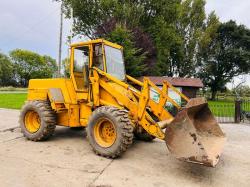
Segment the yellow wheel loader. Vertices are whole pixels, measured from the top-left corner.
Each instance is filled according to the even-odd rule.
[[[86,127],[87,138],[95,153],[108,158],[115,158],[121,156],[128,148],[132,143],[134,136],[147,141],[157,138],[165,141],[170,152],[174,154],[178,159],[208,166],[214,166],[218,163],[225,140],[225,136],[219,126],[208,107],[207,102],[202,98],[189,99],[168,82],[163,82],[163,86],[161,90],[147,78],[141,82],[134,78],[125,74],[123,51],[122,46],[110,42],[102,39],[98,39],[87,42],[78,43],[71,45],[70,72],[70,78],[36,79],[29,81],[28,96],[27,102],[22,108],[19,122],[24,136],[33,141],[46,140],[52,135],[57,125],[69,127]],[[180,95],[185,104],[183,107],[168,95],[168,88]],[[179,111],[175,116],[167,110],[166,103],[170,103]],[[159,101],[152,100],[151,91],[157,92],[159,96]]]

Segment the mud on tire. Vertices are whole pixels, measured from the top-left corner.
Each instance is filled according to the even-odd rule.
[[[87,134],[87,138],[91,146],[96,154],[102,156],[109,158],[115,158],[121,156],[128,148],[132,143],[134,134],[133,133],[134,128],[128,116],[128,112],[125,110],[121,110],[115,107],[103,106],[98,108],[91,114],[88,125],[86,129]],[[116,136],[114,143],[110,146],[103,147],[103,146],[99,144],[95,136],[95,127],[98,123],[99,120],[104,119],[102,118],[108,119],[113,125],[115,130]]]
[[[56,125],[56,115],[54,111],[52,109],[49,102],[47,101],[29,101],[22,107],[21,112],[19,118],[19,122],[21,129],[22,132],[27,139],[34,141],[40,141],[48,139],[49,137],[53,135]],[[40,124],[39,129],[35,132],[29,132],[29,131],[26,127],[25,122],[25,118],[26,114],[31,111],[35,111],[38,115],[40,120]]]

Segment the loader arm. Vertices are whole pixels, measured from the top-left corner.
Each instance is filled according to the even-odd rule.
[[[144,78],[144,82],[141,82],[128,75],[126,77],[127,79],[141,87],[141,91],[126,83],[97,68],[93,67],[93,76],[90,78],[92,85],[93,102],[95,106],[104,105],[115,105],[112,103],[110,103],[103,98],[99,98],[99,87],[101,87],[114,97],[116,99],[120,106],[124,107],[128,110],[131,117],[133,121],[136,125],[140,125],[150,134],[160,139],[165,139],[165,135],[162,130],[175,119],[165,108],[166,101],[172,103],[178,110],[182,107],[166,94],[168,89],[170,88],[184,99],[184,100],[189,101],[189,100],[185,95],[180,92],[168,82],[164,80],[162,91],[152,82],[148,78]],[[121,86],[126,89],[130,97],[125,96],[117,90],[114,90],[109,83],[109,80]],[[150,89],[153,89],[158,93],[160,97],[159,102],[156,102],[150,98]],[[157,120],[150,115],[149,110],[157,119]]]

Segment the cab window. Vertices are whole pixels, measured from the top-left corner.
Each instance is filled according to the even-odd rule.
[[[102,49],[102,45],[100,44],[96,44],[94,47],[93,62],[93,66],[96,67],[101,70],[104,71],[103,55]]]
[[[74,72],[77,72],[82,73],[83,71],[84,66],[89,64],[89,48],[87,47],[81,47],[79,48],[75,48],[74,51]]]
[[[84,68],[88,68],[89,62],[89,48],[88,46],[84,46],[82,47],[74,48],[74,58],[73,62],[74,62],[73,70],[73,74],[75,85],[76,83],[77,90],[84,91],[86,91],[88,86],[88,75],[85,73]]]
[[[123,54],[121,49],[114,48],[106,45],[104,46],[105,52],[106,61],[107,73],[108,73],[120,80],[124,80],[125,78],[125,69],[123,55]]]

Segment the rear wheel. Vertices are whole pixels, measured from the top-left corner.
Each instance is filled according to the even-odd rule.
[[[128,149],[128,147],[132,144],[133,138],[133,127],[126,110],[119,110],[118,108],[112,107],[103,106],[95,110],[90,118],[88,125],[86,130],[88,139],[89,142],[96,154],[106,157],[111,158],[115,158],[119,156]]]
[[[54,132],[56,125],[56,116],[52,109],[50,105],[47,101],[29,101],[22,107],[19,119],[21,130],[25,137],[30,140],[35,141],[45,140],[49,138]]]

